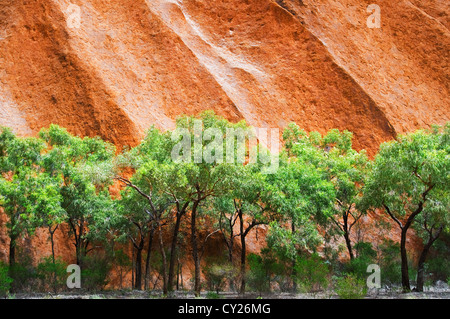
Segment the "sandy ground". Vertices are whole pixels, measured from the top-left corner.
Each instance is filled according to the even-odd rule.
[[[105,291],[97,293],[87,292],[75,292],[54,294],[52,293],[18,293],[8,297],[11,299],[159,299],[164,298],[161,291],[153,291],[149,292],[141,291]],[[450,288],[434,288],[432,287],[421,293],[415,292],[407,293],[403,293],[399,290],[383,289],[369,291],[364,299],[450,299]],[[329,291],[330,292],[308,293],[265,293],[261,294],[255,293],[247,293],[243,296],[233,292],[219,292],[219,299],[255,299],[259,298],[266,299],[339,299],[336,293]],[[195,297],[193,293],[189,291],[177,291],[168,299],[194,299]],[[208,299],[207,292],[202,292],[200,299]]]

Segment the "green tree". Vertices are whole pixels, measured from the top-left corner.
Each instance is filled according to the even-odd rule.
[[[52,125],[47,129],[40,130],[39,135],[49,146],[42,159],[42,167],[53,178],[60,177],[62,182],[58,190],[61,197],[61,206],[63,210],[63,220],[69,224],[69,234],[73,238],[76,251],[76,262],[80,266],[85,255],[94,248],[89,247],[93,240],[89,233],[89,225],[93,223],[93,215],[108,212],[113,212],[113,203],[108,190],[113,174],[113,160],[115,153],[115,147],[97,137],[92,138],[88,137],[81,138],[71,135],[67,130],[56,125]]]
[[[239,237],[241,246],[240,267],[240,276],[241,280],[240,293],[244,295],[246,284],[246,267],[247,237],[251,231],[261,225],[267,225],[276,218],[267,199],[271,196],[272,187],[267,183],[268,175],[262,173],[260,164],[248,164],[245,166],[237,168],[236,174],[240,177],[234,181],[233,189],[217,199],[215,203],[219,213],[220,228],[225,236],[225,241],[229,251],[229,259],[232,263],[233,246],[234,238]],[[233,230],[237,222],[240,231]]]
[[[159,198],[165,198],[164,202],[170,202],[176,213],[170,253],[169,271],[167,289],[171,292],[173,285],[178,236],[182,219],[190,209],[190,221],[192,254],[195,268],[194,275],[194,289],[196,294],[200,294],[200,272],[201,248],[199,244],[197,219],[201,211],[201,206],[206,204],[209,199],[225,193],[231,188],[237,175],[233,173],[238,165],[234,163],[227,163],[219,156],[226,149],[226,145],[220,142],[230,128],[241,128],[246,125],[242,123],[232,124],[210,112],[205,112],[196,117],[185,116],[178,119],[176,131],[163,133],[153,128],[150,129],[142,143],[125,154],[121,159],[120,165],[128,166],[135,170],[134,181],[121,177],[117,178],[138,192],[141,196],[145,197],[149,195],[149,190]],[[146,184],[146,189],[140,189],[139,180]]]
[[[408,230],[420,214],[434,214],[438,211],[448,214],[448,209],[450,177],[450,145],[449,141],[450,123],[443,128],[434,127],[430,130],[420,130],[407,135],[401,135],[394,141],[381,144],[379,152],[375,158],[373,169],[364,188],[364,198],[361,204],[362,209],[382,208],[387,215],[397,224],[401,232],[400,250],[401,256],[402,286],[404,291],[410,291],[406,245]]]
[[[136,220],[131,226],[136,226],[142,236],[148,235],[147,253],[145,277],[145,285],[148,289],[150,270],[151,249],[155,228],[161,228],[164,218],[165,220],[174,208],[175,212],[175,219],[171,244],[169,265],[167,274],[167,258],[163,247],[161,233],[159,240],[161,251],[164,292],[172,291],[177,248],[181,222],[188,210],[190,202],[186,192],[187,175],[184,165],[176,163],[171,159],[171,152],[174,145],[170,132],[163,133],[152,127],[139,145],[119,156],[116,165],[118,169],[118,174],[116,178],[130,189],[123,194],[122,208],[129,213],[124,216],[131,220]],[[134,170],[133,178],[125,178],[126,168]],[[144,246],[143,236],[134,247],[142,250]],[[140,258],[139,252],[135,258]],[[136,260],[136,267],[140,263]]]
[[[311,140],[319,137],[313,134],[308,137],[303,131],[297,130],[297,126],[291,125],[284,133],[288,156],[283,156],[278,171],[269,178],[272,189],[269,201],[272,208],[282,216],[281,223],[272,223],[268,237],[269,246],[277,250],[279,255],[284,259],[292,261],[292,277],[293,289],[296,289],[295,273],[297,257],[303,251],[316,247],[323,240],[318,232],[317,225],[325,225],[333,213],[333,207],[336,192],[333,183],[329,181],[327,172],[322,166],[321,162],[323,157],[319,148],[315,147]]]
[[[39,162],[41,159],[41,153],[45,146],[44,142],[36,138],[18,138],[7,128],[0,128],[0,202],[8,218],[7,227],[10,240],[9,251],[9,260],[10,270],[15,266],[15,254],[17,241],[25,231],[33,232],[34,228],[32,223],[33,217],[36,213],[33,203],[38,196],[41,200],[44,196],[36,194],[43,189],[48,190],[45,185],[37,190],[34,189],[33,185],[39,184],[38,181],[42,176],[39,170]]]
[[[222,142],[233,128],[243,130],[248,129],[244,122],[233,124],[211,112],[203,112],[198,118],[192,117],[181,117],[177,122],[177,129],[182,130],[182,137],[181,144],[188,147],[183,149],[183,154],[184,160],[178,163],[183,168],[185,184],[185,201],[191,203],[191,211],[190,230],[192,255],[194,263],[194,290],[196,295],[200,294],[200,270],[201,253],[198,240],[197,220],[200,206],[206,203],[212,198],[224,195],[232,189],[235,182],[238,177],[237,170],[243,164],[236,161],[225,161],[222,154],[227,154],[226,150],[227,144]],[[232,155],[234,160],[234,147]],[[180,153],[175,152],[177,156]]]
[[[351,231],[354,225],[358,222],[365,212],[356,210],[356,206],[362,195],[362,189],[370,169],[370,162],[364,149],[359,152],[352,148],[352,142],[353,134],[348,131],[341,132],[337,129],[333,129],[323,136],[316,132],[311,132],[309,135],[294,124],[290,124],[284,132],[283,136],[286,143],[286,148],[290,156],[295,156],[323,170],[327,176],[327,179],[335,186],[335,204],[333,208],[333,213],[330,217],[331,224],[344,238],[350,259],[354,259],[354,254],[351,241]]]
[[[424,245],[420,253],[417,268],[417,285],[416,290],[423,293],[425,266],[426,260],[431,248],[435,242],[443,232],[450,233],[449,224],[450,226],[450,201],[447,201],[447,207],[442,206],[442,203],[430,203],[423,213],[416,217],[416,221],[413,226],[420,237],[423,239]],[[448,195],[446,195],[447,199]]]
[[[145,241],[148,235],[148,245],[145,278],[148,287],[149,263],[151,256],[151,249],[155,230],[158,230],[158,235],[163,264],[163,286],[164,294],[167,294],[167,259],[165,251],[162,230],[164,220],[170,211],[168,209],[171,204],[171,200],[164,191],[156,189],[154,181],[152,178],[154,173],[157,173],[158,165],[150,165],[146,164],[137,171],[131,180],[118,177],[128,188],[122,192],[121,205],[122,209],[123,229],[122,233],[130,239],[136,252],[135,259],[135,277],[134,288],[138,289],[142,289],[142,255],[145,245]]]

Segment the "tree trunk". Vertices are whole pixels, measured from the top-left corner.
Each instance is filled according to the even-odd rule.
[[[167,289],[167,263],[166,254],[164,249],[164,245],[163,241],[162,232],[160,221],[158,219],[157,223],[158,223],[159,242],[161,251],[163,267],[162,266],[163,276],[163,294],[166,295],[167,295],[168,290]]]
[[[401,253],[401,270],[402,284],[403,292],[408,292],[412,289],[410,289],[409,274],[408,263],[406,246],[406,242],[407,232],[408,228],[404,227],[402,228],[401,237],[401,241],[400,245]]]
[[[194,264],[194,289],[195,295],[196,297],[200,296],[201,287],[200,282],[200,261],[197,242],[196,221],[196,215],[197,209],[199,202],[195,201],[193,205],[191,216],[191,234],[192,252]]]
[[[241,281],[240,294],[245,294],[246,284],[246,278],[245,274],[246,268],[246,244],[245,237],[244,224],[243,215],[241,211],[239,211],[240,229],[241,249],[241,260],[240,271]]]
[[[78,243],[75,244],[76,252],[76,264],[80,266],[81,266],[81,255],[80,248],[78,244]]]
[[[10,278],[15,279],[14,271],[14,267],[16,263],[15,253],[16,251],[16,238],[15,236],[11,236],[10,238],[9,251],[9,277],[12,277]],[[10,287],[9,291],[10,293],[14,293],[15,289],[14,281],[13,281]]]
[[[9,266],[11,270],[15,265],[16,260],[15,259],[16,237],[12,237],[10,238],[9,253]]]
[[[138,290],[142,290],[142,252],[143,248],[140,246],[136,248],[136,252],[135,271],[135,281],[134,288]]]
[[[51,227],[49,227],[49,229],[51,244],[52,258],[53,266],[55,267],[55,255],[54,242],[54,234],[57,228],[57,227],[52,231]],[[53,289],[54,287],[54,292],[56,295],[57,291],[57,279],[56,268],[54,270],[53,278],[54,282]]]
[[[233,266],[233,258],[234,240],[234,236],[233,232],[231,232],[229,240],[228,249],[228,257],[230,265]],[[232,290],[233,292],[235,288],[234,285],[234,280],[230,280],[230,284],[229,282],[231,292]]]
[[[351,243],[349,232],[348,221],[348,213],[346,212],[344,212],[343,217],[344,224],[343,226],[344,236],[347,248],[349,253],[350,259],[351,260],[355,259],[354,258],[354,256]]]
[[[230,238],[228,250],[228,259],[231,265],[232,263],[233,265],[233,256],[234,240],[234,236],[232,235],[230,235]]]
[[[417,277],[417,288],[416,288],[418,292],[423,292],[424,280],[424,267],[426,259],[430,249],[435,241],[439,237],[441,232],[443,228],[441,228],[443,227],[439,228],[437,233],[434,237],[431,230],[430,234],[429,232],[430,237],[429,237],[428,241],[424,247],[419,258],[418,264]]]
[[[168,281],[168,291],[173,291],[174,274],[175,262],[176,261],[178,236],[182,217],[183,217],[184,213],[184,211],[182,212],[177,212],[176,219],[176,221],[173,232],[173,236],[171,246],[171,252],[169,268]]]
[[[427,244],[422,251],[418,262],[417,277],[417,288],[416,288],[418,292],[423,292],[424,280],[424,266],[426,258],[427,255],[431,246]]]
[[[406,245],[407,232],[412,223],[417,215],[421,213],[423,209],[424,201],[425,203],[427,193],[434,187],[430,186],[422,195],[423,201],[419,202],[418,207],[407,219],[404,226],[392,213],[387,205],[383,205],[385,209],[389,215],[399,226],[401,230],[401,243],[400,241],[401,259],[402,286],[404,294],[411,291],[410,287],[408,267],[408,263]]]
[[[148,290],[149,289],[150,273],[150,263],[152,247],[154,232],[154,228],[152,227],[149,234],[148,246],[146,259],[145,274],[144,286],[144,290]]]
[[[54,233],[52,232],[50,232],[51,247],[52,255],[52,261],[54,265],[55,263],[55,256],[54,241]]]
[[[82,239],[83,233],[84,221],[81,221],[76,227],[72,221],[70,221],[74,234],[75,238],[76,256],[77,263],[81,268],[83,261],[82,259],[83,255],[82,250],[83,244]]]
[[[232,263],[233,265],[233,258],[234,238],[234,228],[233,230],[234,224],[233,219],[234,215],[230,216],[230,218],[227,218],[224,213],[220,218],[220,227],[222,231],[223,237],[228,250],[228,259],[231,265]],[[227,239],[226,232],[227,231],[223,231],[224,227],[222,225],[222,217],[223,215],[228,222],[229,232],[230,232],[228,237]]]

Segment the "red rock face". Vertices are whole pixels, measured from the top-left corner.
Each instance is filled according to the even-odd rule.
[[[259,0],[195,1],[139,0],[114,2],[97,0],[51,1],[2,0],[0,38],[1,102],[0,124],[14,127],[20,134],[32,134],[53,122],[66,127],[76,134],[99,135],[120,145],[136,143],[150,125],[154,124],[163,129],[173,127],[173,119],[182,113],[194,114],[207,109],[212,109],[231,120],[245,119],[252,125],[282,128],[292,120],[308,130],[348,129],[355,133],[355,147],[367,149],[373,155],[380,143],[402,133],[435,123],[442,124],[450,119],[448,80],[449,51],[448,6],[441,1],[378,1],[381,11],[381,28],[369,29],[366,22],[371,13],[366,10],[371,1],[279,1]],[[70,9],[69,4],[79,5],[80,12],[79,28],[72,25],[74,11]]]
[[[449,69],[449,5],[446,1],[428,0],[375,1],[381,10],[381,28],[369,28],[367,7],[373,1],[339,0],[130,0],[116,1],[94,0],[0,0],[0,125],[10,126],[21,135],[35,134],[43,127],[56,123],[79,135],[98,135],[118,145],[136,145],[151,124],[163,129],[173,128],[175,118],[182,114],[194,114],[210,109],[232,121],[246,119],[249,125],[282,128],[292,121],[307,130],[317,130],[322,133],[332,128],[354,131],[356,149],[367,149],[370,155],[374,155],[380,143],[394,138],[396,134],[447,122],[450,118]],[[80,25],[73,25],[74,13],[70,4],[78,5]]]

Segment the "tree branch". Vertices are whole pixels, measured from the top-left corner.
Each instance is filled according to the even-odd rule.
[[[205,239],[202,246],[200,256],[200,260],[203,256],[206,245],[207,240],[214,234],[220,231],[220,229],[218,229],[208,234]]]
[[[129,181],[129,180],[119,176],[114,178],[114,179],[118,180],[124,183],[125,185],[134,189],[142,196],[149,200],[151,200],[151,196],[150,196],[143,192],[140,188]]]
[[[403,225],[391,212],[388,206],[384,204],[383,203],[383,207],[384,207],[386,211],[393,220],[399,225],[401,229],[403,229]]]

